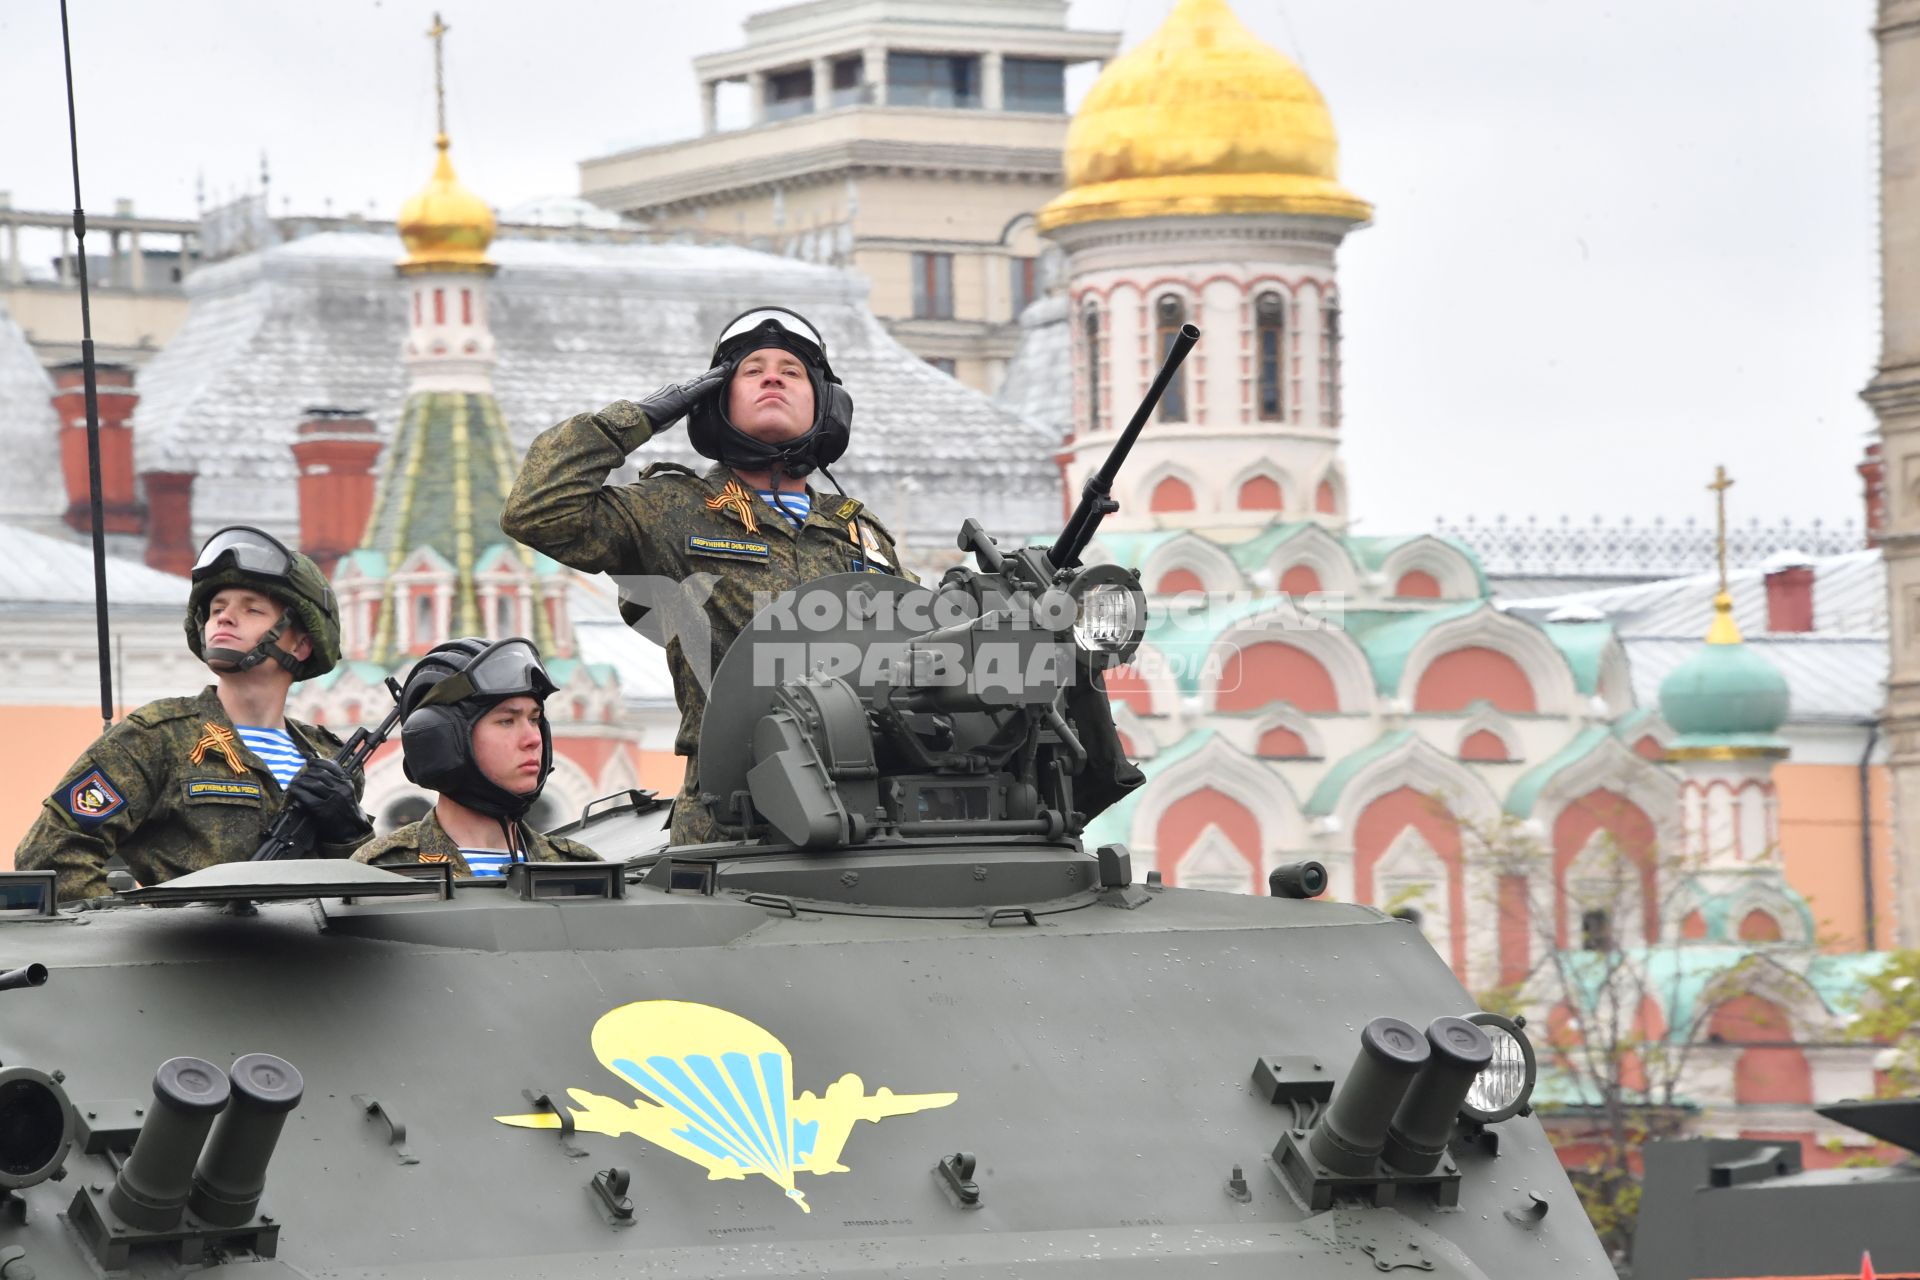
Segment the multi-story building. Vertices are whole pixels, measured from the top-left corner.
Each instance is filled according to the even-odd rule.
[[[669,233],[732,240],[858,270],[872,282],[871,306],[905,346],[979,391],[995,390],[1019,341],[1019,313],[1044,290],[1032,212],[1061,191],[1068,67],[1108,59],[1118,48],[1119,33],[1068,30],[1065,0],[982,0],[962,6],[930,0],[809,0],[749,17],[743,47],[695,59],[705,126],[700,137],[588,159],[581,164],[583,196]],[[749,116],[744,128],[721,130],[721,86],[745,83]]]

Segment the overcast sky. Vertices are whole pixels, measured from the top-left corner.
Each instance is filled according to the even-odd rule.
[[[1436,514],[1706,517],[1713,464],[1730,466],[1734,518],[1859,520],[1857,464],[1873,420],[1858,398],[1878,355],[1875,106],[1872,0],[1234,0],[1247,25],[1301,62],[1330,102],[1342,143],[1342,179],[1378,213],[1342,250],[1347,362],[1345,443],[1355,512],[1370,532],[1424,528]],[[271,163],[274,212],[363,209],[389,218],[431,168],[431,0],[193,0],[71,0],[85,202],[97,213],[130,196],[141,212],[190,217],[201,173],[212,200],[255,184],[263,150]],[[740,44],[740,19],[769,0],[612,3],[446,0],[450,125],[461,177],[498,208],[578,189],[577,160],[623,146],[687,136],[699,128],[691,57]],[[70,201],[57,0],[0,0],[0,185],[20,208],[66,209]],[[1155,27],[1172,0],[1075,0],[1073,26],[1122,30],[1130,46]]]

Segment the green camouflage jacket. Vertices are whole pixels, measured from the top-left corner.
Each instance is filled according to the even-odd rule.
[[[250,858],[283,806],[284,793],[265,763],[240,740],[212,684],[196,696],[164,699],[136,709],[98,738],[65,774],[14,853],[17,869],[57,871],[59,898],[73,900],[107,895],[107,861],[118,854],[141,885],[154,885],[205,867]],[[306,756],[331,758],[343,745],[328,730],[286,719],[286,730]],[[354,846],[321,844],[313,850],[316,857],[347,857]],[[364,779],[354,777],[355,793],[360,794]]]
[[[605,485],[606,477],[653,434],[645,416],[630,402],[618,401],[599,412],[572,417],[535,438],[505,504],[501,524],[507,535],[576,569],[620,575],[644,575],[712,587],[701,606],[710,625],[710,673],[754,614],[756,594],[765,600],[813,578],[852,571],[882,571],[915,580],[901,565],[892,537],[857,499],[810,491],[813,512],[798,529],[719,463],[702,474],[668,463],[655,463],[635,484]],[[697,751],[705,694],[676,634],[663,638],[681,717],[674,750],[688,759],[687,775],[674,811],[674,843],[693,843],[720,838],[698,800]]]
[[[467,878],[473,874],[458,846],[438,821],[436,812],[430,810],[424,818],[369,841],[352,854],[355,861],[376,864],[423,862],[431,863],[450,862],[456,877]],[[599,856],[588,847],[561,837],[550,837],[522,827],[530,861],[600,861]]]

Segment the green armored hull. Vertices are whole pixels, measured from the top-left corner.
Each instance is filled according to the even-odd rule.
[[[46,965],[46,985],[0,994],[0,1061],[62,1072],[78,1125],[62,1179],[22,1187],[0,1226],[0,1247],[43,1280],[94,1275],[101,1265],[166,1276],[218,1258],[237,1274],[305,1276],[1346,1276],[1394,1270],[1464,1278],[1611,1275],[1537,1121],[1522,1116],[1456,1135],[1433,1177],[1357,1179],[1315,1210],[1310,1188],[1271,1161],[1349,1073],[1363,1024],[1386,1015],[1419,1027],[1473,1005],[1415,928],[1360,906],[1149,888],[1069,845],[979,840],[821,855],[708,847],[621,868],[572,867],[511,885],[445,886],[337,863],[238,864],[162,887],[201,902],[0,922],[0,958]],[[156,1102],[151,1081],[163,1061],[187,1055],[223,1067],[249,1052],[277,1055],[305,1081],[267,1166],[258,1211],[238,1228],[210,1229],[190,1204],[170,1232],[122,1224],[112,1208],[119,1165]],[[929,876],[971,900],[919,907]],[[613,846],[630,813],[596,823],[586,839]]]

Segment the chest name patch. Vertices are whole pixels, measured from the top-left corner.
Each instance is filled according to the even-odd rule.
[[[770,545],[764,541],[711,537],[694,535],[688,537],[687,548],[690,553],[717,555],[764,560],[770,557]]]
[[[102,822],[126,805],[124,798],[99,769],[95,769],[67,787],[61,795],[62,806],[78,823],[89,827]]]
[[[264,797],[263,785],[255,781],[213,779],[209,780],[189,780],[184,784],[188,801],[207,801],[260,802]]]

